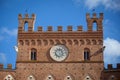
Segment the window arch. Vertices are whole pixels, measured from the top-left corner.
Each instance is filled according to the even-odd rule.
[[[32,50],[31,48],[31,60],[37,60],[37,50],[33,48]]]
[[[86,76],[84,80],[92,80],[90,76]]]
[[[28,31],[28,21],[25,21],[24,24],[24,31]]]
[[[6,80],[13,80],[15,79],[11,76],[13,75],[8,75],[3,79]]]
[[[97,31],[98,29],[97,21],[93,21],[92,28],[93,26],[93,31]]]
[[[46,78],[46,80],[54,80],[53,76],[52,75],[48,75]]]
[[[113,75],[112,74],[109,78],[109,80],[116,80],[115,76]]]
[[[35,77],[32,75],[30,75],[27,80],[35,80]]]
[[[66,76],[64,80],[73,80],[71,76]]]
[[[90,50],[87,48],[85,48],[84,51],[84,60],[90,60]]]

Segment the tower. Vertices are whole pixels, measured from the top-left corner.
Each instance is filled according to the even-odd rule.
[[[93,31],[93,23],[96,23],[97,25],[97,31],[102,31],[103,28],[102,23],[103,17],[103,13],[100,13],[99,19],[96,14],[97,13],[93,13],[92,17],[91,18],[89,13],[86,14],[86,18],[88,29],[88,31]]]
[[[35,15],[33,14],[31,18],[27,13],[23,18],[22,15],[17,16],[19,20],[18,35],[18,51],[16,67],[17,67],[16,72],[16,80],[64,80],[100,80],[102,71],[104,66],[103,63],[103,36],[102,23],[103,15],[101,12],[99,18],[97,18],[95,12],[91,18],[89,14],[87,12],[86,16],[88,31],[84,31],[82,30],[82,26],[78,26],[77,32],[72,30],[72,26],[68,26],[67,31],[62,31],[62,26],[58,26],[58,30],[53,32],[52,27],[53,26],[48,26],[48,30],[46,32],[42,30],[42,26],[38,26],[38,31],[34,31],[34,29]],[[92,30],[92,25],[95,21],[97,24],[97,30],[95,31]],[[28,31],[25,31],[24,24],[28,22]]]

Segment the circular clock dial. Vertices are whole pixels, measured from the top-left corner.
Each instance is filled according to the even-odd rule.
[[[65,60],[68,55],[68,51],[66,47],[63,45],[55,45],[57,46],[53,46],[50,51],[50,55],[53,60],[57,61],[61,61]]]

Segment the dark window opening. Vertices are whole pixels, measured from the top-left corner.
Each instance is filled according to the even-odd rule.
[[[84,60],[90,60],[90,53],[88,49],[87,48],[84,52]]]
[[[36,60],[37,54],[36,50],[34,49],[32,49],[31,52],[31,60]]]

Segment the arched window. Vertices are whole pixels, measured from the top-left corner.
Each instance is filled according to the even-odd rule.
[[[37,60],[37,53],[36,49],[31,49],[31,60]]]
[[[30,75],[27,80],[35,80],[35,77],[32,75]]]
[[[24,26],[24,31],[28,31],[28,23],[29,22],[25,21]]]
[[[93,80],[89,77],[91,76],[86,76],[84,80]]]
[[[14,80],[14,79],[11,75],[7,75],[4,79],[5,80]]]
[[[113,75],[112,74],[109,78],[109,80],[116,80],[115,76]]]
[[[66,76],[64,80],[73,80],[71,76]]]
[[[90,50],[87,48],[85,48],[84,51],[84,60],[90,60]]]
[[[97,22],[95,20],[93,23],[93,31],[97,31]]]
[[[54,80],[53,76],[52,75],[48,75],[46,78],[46,80]]]

